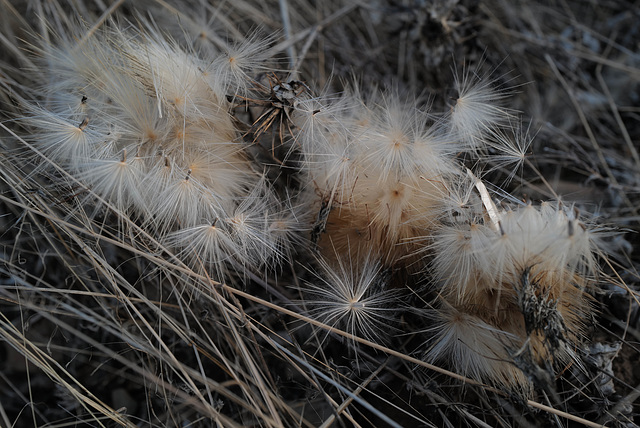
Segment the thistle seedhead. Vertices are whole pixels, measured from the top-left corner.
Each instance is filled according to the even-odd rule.
[[[368,255],[356,261],[346,262],[339,260],[335,266],[324,259],[317,259],[319,271],[313,273],[314,279],[307,281],[304,291],[305,296],[304,303],[311,317],[331,327],[345,331],[350,334],[376,342],[386,342],[397,323],[397,317],[402,307],[398,292],[388,288],[389,276],[378,261]]]
[[[589,295],[585,291],[596,272],[595,267],[595,234],[575,218],[574,212],[559,205],[543,204],[538,207],[529,204],[510,209],[495,210],[492,217],[480,212],[469,221],[447,223],[437,227],[433,237],[431,270],[435,276],[438,292],[436,315],[450,332],[448,336],[438,332],[442,340],[458,340],[466,336],[475,343],[469,350],[456,343],[440,344],[427,354],[435,357],[448,353],[457,358],[469,357],[470,361],[459,363],[472,368],[469,373],[478,379],[487,380],[508,386],[525,387],[528,382],[527,376],[518,375],[511,380],[503,375],[515,368],[512,358],[525,348],[534,362],[558,367],[576,357],[572,349],[578,346],[583,336],[584,318],[591,312]],[[497,354],[484,366],[474,359],[480,357],[471,349],[491,349]],[[478,322],[488,325],[493,334],[484,337],[476,333]]]

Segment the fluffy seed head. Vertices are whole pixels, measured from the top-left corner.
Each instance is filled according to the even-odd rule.
[[[388,337],[388,333],[395,323],[395,316],[399,310],[399,302],[397,293],[386,289],[387,275],[383,272],[380,264],[369,257],[363,257],[364,262],[359,266],[341,261],[334,267],[323,259],[319,259],[320,272],[316,273],[314,281],[307,283],[305,305],[309,308],[310,316],[328,325],[345,331],[353,335],[362,337],[374,341],[383,341]]]
[[[458,97],[452,109],[450,118],[452,133],[462,142],[467,145],[468,149],[474,151],[484,146],[484,136],[496,129],[509,124],[510,119],[514,117],[510,110],[502,106],[502,102],[507,93],[496,88],[493,81],[484,76],[479,76],[466,68],[461,75],[456,74],[455,81]]]
[[[191,227],[174,231],[167,236],[165,240],[166,246],[177,249],[177,256],[184,260],[188,261],[195,270],[207,272],[216,281],[224,281],[229,271],[230,264],[241,252],[223,223],[215,220],[208,224],[204,223]]]
[[[427,360],[437,362],[446,362],[452,364],[456,372],[477,380],[512,387],[528,387],[528,381],[523,373],[512,362],[512,358],[507,349],[515,349],[514,343],[519,343],[519,338],[507,332],[488,324],[481,319],[469,313],[466,308],[444,304],[443,306],[429,313],[429,317],[432,321],[432,325],[427,331],[431,336],[425,353]]]
[[[129,153],[124,149],[119,158],[96,159],[86,164],[78,175],[78,179],[87,184],[100,196],[113,204],[117,210],[136,216],[144,205],[145,199],[142,194],[141,184],[145,175],[144,165],[140,158]]]
[[[53,113],[32,105],[28,122],[32,130],[31,137],[45,155],[62,166],[69,168],[70,172],[76,172],[89,161],[99,155],[102,148],[102,144],[108,137],[108,129],[101,127],[96,127],[88,116],[75,114],[67,115]]]

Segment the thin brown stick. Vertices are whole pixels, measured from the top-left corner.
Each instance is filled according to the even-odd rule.
[[[99,27],[103,25],[106,20],[124,3],[124,0],[117,0],[107,9],[103,13],[94,24],[83,36],[78,43],[76,47],[80,47],[97,31]]]

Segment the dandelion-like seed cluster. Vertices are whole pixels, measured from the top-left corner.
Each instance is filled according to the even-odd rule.
[[[199,274],[241,289],[258,276],[271,285],[286,280],[289,266],[302,273],[303,281],[285,288],[302,296],[294,306],[314,321],[321,345],[333,338],[321,325],[376,343],[389,344],[402,329],[419,337],[415,355],[430,363],[444,364],[463,376],[530,394],[536,380],[534,366],[553,373],[577,360],[592,306],[589,291],[598,273],[598,232],[571,207],[557,200],[539,203],[515,199],[483,179],[485,173],[502,169],[511,181],[525,160],[531,138],[519,127],[517,113],[504,106],[509,92],[489,78],[466,70],[456,77],[457,95],[447,110],[436,111],[428,101],[394,90],[370,89],[354,83],[338,94],[317,90],[311,82],[289,79],[285,72],[267,69],[264,52],[269,43],[255,36],[240,44],[219,40],[200,51],[189,49],[149,25],[144,30],[125,30],[114,24],[87,37],[63,37],[55,47],[45,46],[40,51],[46,70],[41,98],[24,101],[23,123],[30,133],[26,141],[42,155],[37,169],[68,183],[93,217],[105,223],[114,211],[156,239],[158,253],[180,261]]]
[[[259,71],[254,62],[262,46],[248,42],[240,48],[227,46],[210,62],[180,47],[178,43],[153,32],[126,32],[113,28],[79,43],[50,48],[44,54],[49,63],[50,81],[40,105],[29,107],[34,144],[51,160],[63,168],[96,197],[137,220],[162,243],[172,248],[183,258],[215,274],[216,280],[222,280],[231,261],[253,270],[267,263],[277,263],[284,251],[276,224],[281,204],[256,166],[250,162],[242,136],[234,121],[231,111],[235,98],[248,96],[249,76]]]

